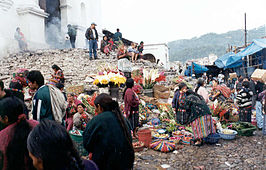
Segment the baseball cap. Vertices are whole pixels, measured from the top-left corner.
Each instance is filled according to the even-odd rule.
[[[94,22],[92,22],[91,25],[93,25],[97,26],[98,25]]]

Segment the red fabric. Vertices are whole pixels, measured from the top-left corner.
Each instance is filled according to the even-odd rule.
[[[231,92],[230,88],[229,88],[225,85],[217,85],[214,89],[221,91],[222,94],[227,98],[229,98],[231,94]]]
[[[128,88],[125,94],[124,99],[125,106],[124,111],[127,117],[129,117],[129,115],[133,113],[132,108],[133,107],[138,107],[139,103],[140,103],[138,98],[135,92],[130,88]]]
[[[4,157],[4,165],[3,170],[6,170],[7,168],[7,161],[5,154],[6,156],[6,151],[7,147],[13,136],[14,130],[14,128],[17,123],[14,123],[10,125],[6,127],[6,128],[1,131],[0,132],[0,151],[3,153]],[[33,129],[38,123],[38,121],[32,120],[27,120],[27,121]],[[2,161],[1,159],[0,162]]]

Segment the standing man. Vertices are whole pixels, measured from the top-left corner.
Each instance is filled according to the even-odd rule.
[[[86,33],[85,35],[87,39],[89,42],[89,50],[90,60],[92,60],[92,51],[94,55],[94,59],[97,59],[97,52],[98,44],[97,46],[98,38],[98,34],[96,28],[94,27],[98,26],[93,22],[91,25],[91,27],[87,29]]]
[[[68,29],[68,34],[70,38],[71,47],[74,48],[75,48],[75,44],[77,32],[75,28],[73,28],[75,27],[69,24],[67,25]]]
[[[39,71],[33,70],[35,71],[30,71],[27,77],[27,78],[29,82],[28,84],[31,90],[36,90],[36,92],[33,98],[32,104],[33,108],[32,111],[33,119],[39,121],[43,120],[44,119],[54,120],[60,123],[62,123],[63,118],[66,112],[66,107],[67,103],[66,102],[63,94],[60,90],[53,86],[49,85],[44,85],[44,78],[40,71]]]
[[[117,41],[122,40],[122,34],[119,29],[120,28],[118,28],[116,33],[115,33],[113,37],[114,41],[115,42],[119,42]]]

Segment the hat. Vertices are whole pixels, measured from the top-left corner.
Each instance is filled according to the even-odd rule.
[[[98,25],[94,22],[92,22],[91,25],[93,25],[97,26]]]

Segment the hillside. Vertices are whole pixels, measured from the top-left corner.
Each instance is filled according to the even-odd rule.
[[[220,56],[226,53],[226,49],[227,49],[229,44],[233,46],[242,46],[244,43],[244,31],[242,30],[236,30],[234,31],[230,31],[226,33],[221,34],[211,33],[206,34],[199,37],[195,37],[191,39],[185,39],[169,42],[168,45],[170,49],[170,61],[183,61],[183,62],[189,59],[193,59],[205,57],[210,56],[208,55],[212,53],[217,55]],[[265,26],[261,26],[261,27],[250,30],[248,30],[248,42],[250,42],[254,39],[259,38],[265,36]]]

